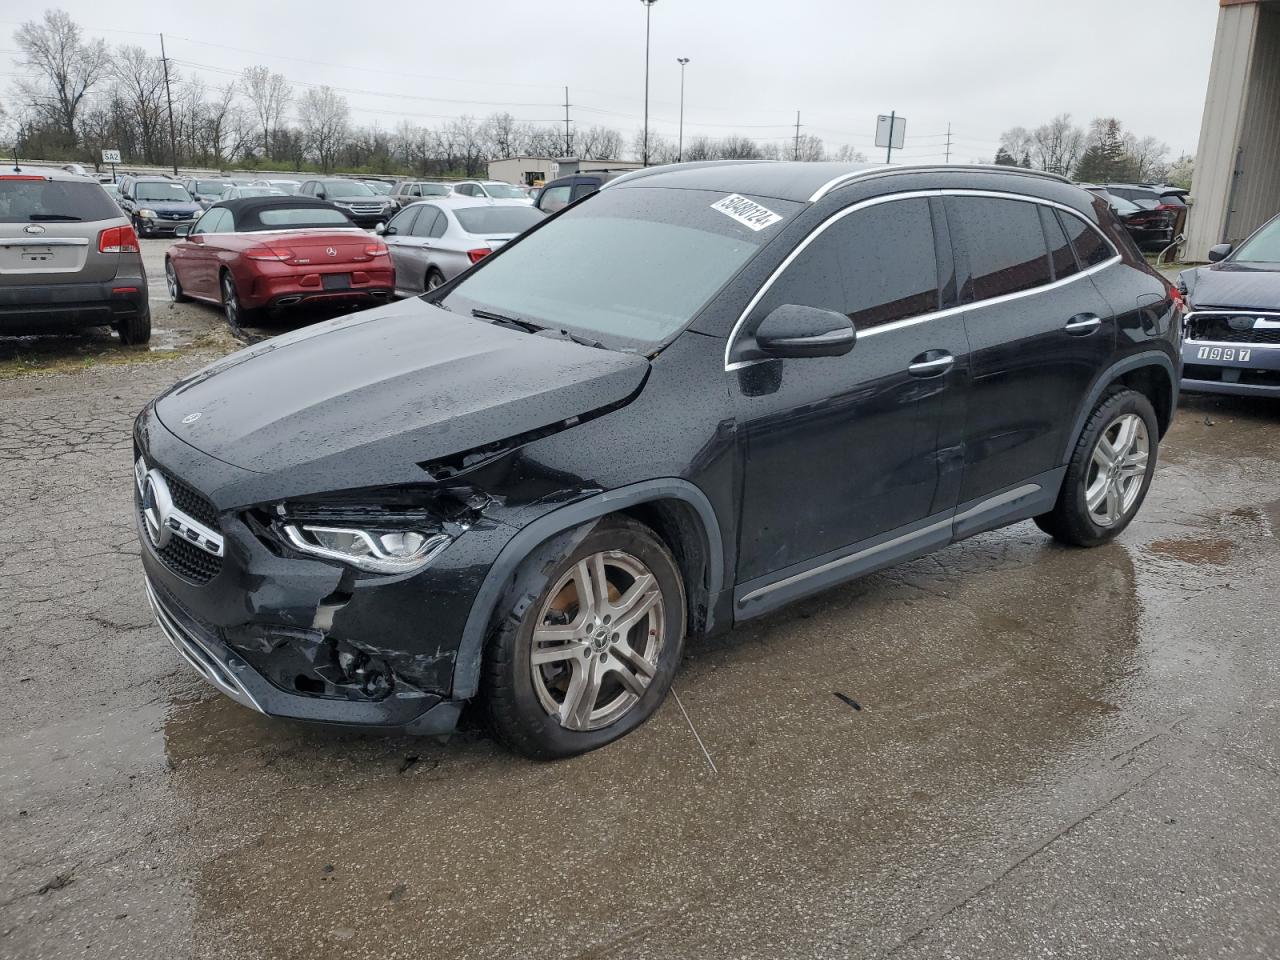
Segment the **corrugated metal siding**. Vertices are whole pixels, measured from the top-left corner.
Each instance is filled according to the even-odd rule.
[[[1242,133],[1252,57],[1260,11],[1256,4],[1239,4],[1220,10],[1192,189],[1193,203],[1188,226],[1188,239],[1184,256],[1191,260],[1205,260],[1209,247],[1221,241],[1238,144]]]
[[[1267,6],[1261,11],[1253,54],[1253,64],[1249,79],[1241,141],[1243,152],[1243,171],[1227,229],[1231,242],[1239,241],[1280,210],[1280,10]]]

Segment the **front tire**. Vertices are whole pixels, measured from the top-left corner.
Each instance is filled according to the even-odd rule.
[[[1039,528],[1064,544],[1085,547],[1098,546],[1115,538],[1135,517],[1144,500],[1154,473],[1159,443],[1158,421],[1148,398],[1132,389],[1117,389],[1103,398],[1087,421],[1070,460],[1055,509],[1034,519]]]
[[[537,759],[563,758],[595,749],[620,738],[644,722],[662,704],[681,659],[686,626],[684,586],[680,570],[669,550],[648,528],[626,517],[603,519],[568,552],[547,548],[527,561],[517,579],[518,591],[508,599],[487,650],[482,680],[483,698],[493,732],[512,750]]]

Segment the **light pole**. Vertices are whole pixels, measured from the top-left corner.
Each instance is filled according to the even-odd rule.
[[[652,6],[658,0],[640,0],[646,6],[646,37],[645,70],[644,124],[642,152],[642,162],[643,166],[648,166],[649,122],[649,70],[650,48],[650,15]]]
[[[676,58],[681,67],[680,106],[678,150],[678,157],[677,162],[682,162],[683,148],[683,124],[684,102],[685,78],[685,68],[690,61],[689,57]]]

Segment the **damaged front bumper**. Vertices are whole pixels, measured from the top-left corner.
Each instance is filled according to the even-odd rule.
[[[263,537],[248,509],[228,508],[218,494],[243,481],[244,470],[211,458],[173,436],[147,411],[139,419],[135,435],[136,454],[145,464],[135,488],[135,515],[148,596],[159,626],[184,659],[209,683],[242,705],[271,716],[424,734],[451,731],[464,703],[451,697],[460,640],[476,594],[492,561],[514,531],[482,515],[427,568],[408,574],[370,576],[335,563],[301,557]],[[154,491],[147,492],[145,479],[151,469],[171,482],[163,499],[174,543],[156,547]],[[150,530],[146,509],[152,507]]]

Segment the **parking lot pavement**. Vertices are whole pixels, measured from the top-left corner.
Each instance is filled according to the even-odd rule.
[[[130,505],[130,418],[147,398],[202,358],[0,381],[0,585],[6,694],[0,702],[0,955],[25,958],[600,957],[1191,958],[1280,954],[1280,696],[1275,572],[1280,554],[1280,405],[1222,399],[1187,400],[1166,445],[1146,509],[1117,543],[1091,552],[1055,547],[1029,523],[986,535],[821,596],[690,650],[676,689],[715,766],[714,772],[673,699],[641,730],[607,749],[565,763],[535,764],[508,755],[475,730],[442,743],[337,732],[263,719],[216,694],[190,673],[151,622],[142,593]]]

